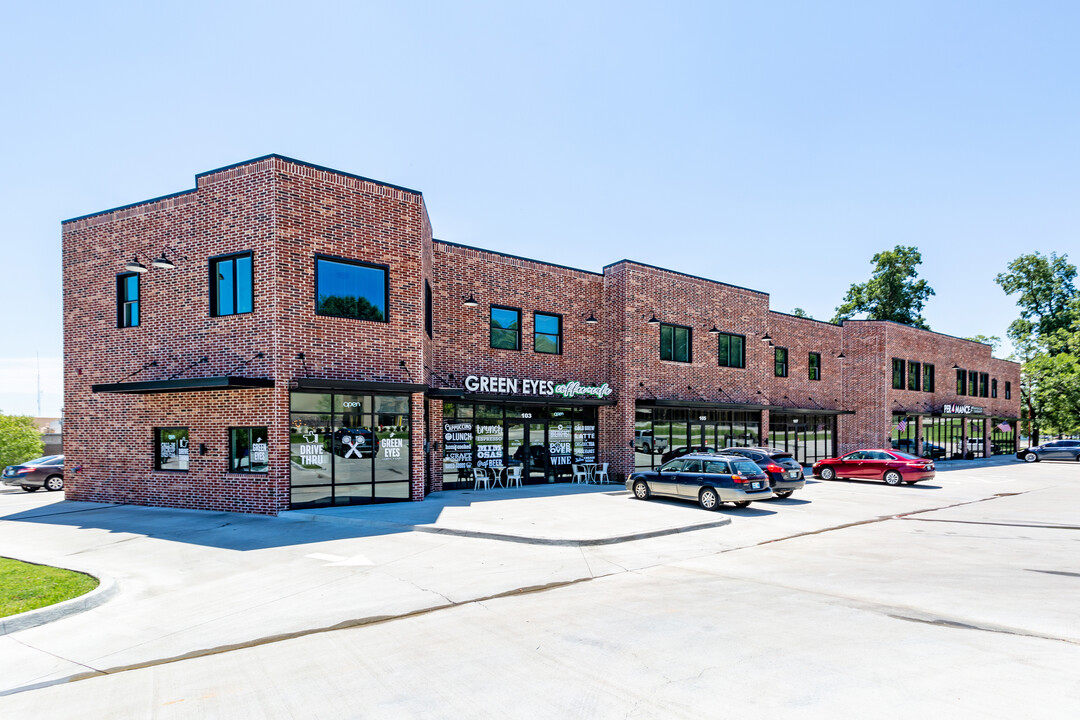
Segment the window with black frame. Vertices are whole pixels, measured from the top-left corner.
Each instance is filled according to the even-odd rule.
[[[660,328],[660,360],[689,363],[692,359],[692,330],[688,327],[661,323]]]
[[[925,363],[923,365],[923,380],[922,387],[924,392],[934,392],[935,372],[935,367],[933,364]]]
[[[267,473],[269,468],[268,443],[268,427],[238,427],[229,429],[229,472],[238,473]]]
[[[724,367],[741,368],[745,368],[745,336],[727,333],[720,333],[718,336],[718,364]]]
[[[521,350],[521,309],[491,305],[490,310],[490,347],[496,349]]]
[[[388,322],[388,269],[384,266],[374,265],[356,261],[322,257],[316,257],[316,311],[318,315],[384,322]]]
[[[155,441],[155,470],[186,472],[189,468],[189,430],[185,427],[164,427],[154,429]]]
[[[810,352],[808,358],[808,374],[809,380],[816,381],[821,379],[821,357],[820,353]]]
[[[134,327],[140,325],[140,309],[139,288],[140,282],[138,273],[119,274],[116,279],[117,287],[117,326],[121,328]]]
[[[1005,398],[1007,400],[1011,399],[1011,382],[1007,381],[1006,380],[1004,392]]]
[[[425,318],[425,329],[426,333],[429,337],[433,337],[433,296],[431,287],[428,281],[425,280],[425,294],[424,298]]]
[[[252,313],[253,293],[252,252],[247,252],[213,259],[209,262],[211,315],[216,317]]]
[[[921,366],[919,362],[908,360],[907,385],[908,390],[918,391],[921,377]]]
[[[998,398],[998,382],[996,378],[991,380],[991,398]]]
[[[967,395],[967,371],[963,369],[956,369],[956,395]]]
[[[534,312],[534,352],[549,354],[561,354],[562,348],[562,316],[557,314]]]
[[[986,398],[989,397],[989,373],[980,373],[979,382],[980,397]]]
[[[788,352],[787,348],[777,347],[774,350],[774,373],[776,377],[788,377]]]
[[[903,389],[905,385],[905,375],[906,365],[904,359],[894,358],[892,360],[892,389]]]

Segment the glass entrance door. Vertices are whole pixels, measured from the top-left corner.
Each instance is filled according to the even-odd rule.
[[[716,442],[716,424],[704,422],[691,422],[689,428],[689,446],[696,451],[711,451],[717,449]]]

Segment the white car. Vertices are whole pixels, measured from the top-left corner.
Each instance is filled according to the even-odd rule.
[[[664,438],[654,438],[652,430],[637,430],[635,434],[634,446],[636,451],[648,454],[656,454],[665,452],[668,446],[668,440]]]

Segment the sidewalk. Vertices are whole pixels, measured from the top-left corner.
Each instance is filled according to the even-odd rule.
[[[543,545],[581,546],[611,544],[722,526],[731,522],[727,516],[702,512],[695,504],[672,501],[641,502],[634,500],[621,485],[545,484],[485,490],[456,490],[433,493],[419,503],[406,502],[380,505],[363,505],[288,511],[281,514],[282,518],[333,523],[372,530],[422,532]]]

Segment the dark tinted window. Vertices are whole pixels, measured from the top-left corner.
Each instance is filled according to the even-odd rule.
[[[774,374],[778,377],[788,377],[788,351],[786,348],[776,347],[774,351]]]
[[[721,333],[718,337],[718,365],[728,367],[745,368],[745,337],[741,335],[737,335],[725,333]]]
[[[429,337],[433,337],[433,299],[431,285],[425,280],[425,296],[424,300],[425,304],[425,328],[426,332]]]
[[[675,459],[662,466],[659,471],[664,472],[679,471],[683,468],[684,461],[680,459]]]
[[[388,284],[386,268],[354,262],[316,258],[316,313],[322,315],[386,322],[388,318]]]
[[[921,459],[916,456],[905,452],[894,451],[890,454],[897,458],[907,460],[916,460]]]
[[[687,460],[684,465],[682,471],[690,473],[701,472],[701,460]]]
[[[740,460],[732,462],[733,469],[736,473],[751,474],[755,474],[761,472],[760,468],[750,461],[746,460]]]
[[[808,374],[810,380],[821,380],[821,358],[820,353],[809,353],[808,364]]]
[[[916,391],[920,389],[921,371],[921,367],[920,363],[913,361],[908,361],[907,389]]]
[[[662,360],[681,362],[691,362],[691,329],[687,327],[664,324],[660,325],[660,356]]]
[[[905,385],[905,370],[906,368],[904,359],[893,358],[892,363],[892,389],[903,389]]]
[[[516,309],[493,306],[490,309],[490,347],[500,349],[521,350],[521,311]]]
[[[934,392],[935,368],[933,364],[923,364],[923,391],[928,392]]]
[[[709,461],[705,463],[705,473],[714,474],[730,474],[730,469],[727,463],[723,461]]]

